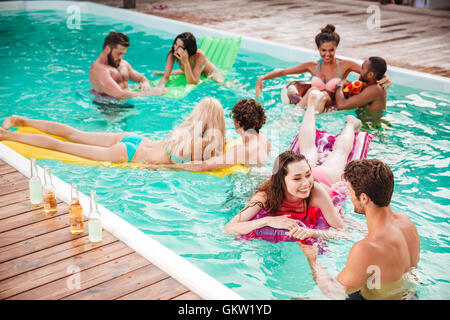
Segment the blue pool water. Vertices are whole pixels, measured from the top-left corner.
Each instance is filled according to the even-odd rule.
[[[268,177],[274,157],[289,146],[298,129],[302,114],[291,112],[292,108],[280,102],[279,91],[286,82],[295,78],[288,78],[265,81],[264,102],[267,113],[267,122],[262,131],[270,137],[274,148],[266,168],[223,178],[185,172],[133,170],[98,167],[75,166],[48,160],[38,161],[39,165],[49,164],[54,174],[69,183],[76,182],[85,194],[96,189],[100,203],[211,275],[245,298],[254,299],[289,299],[293,297],[323,297],[313,280],[306,260],[295,243],[273,244],[261,241],[240,242],[222,234],[223,227],[243,206],[261,182]],[[82,14],[81,29],[67,29],[67,15],[65,11],[41,11],[37,12],[7,11],[0,13],[0,71],[0,121],[12,114],[63,122],[85,131],[136,132],[155,140],[166,138],[171,130],[183,120],[202,97],[211,96],[219,98],[226,111],[227,137],[236,137],[229,114],[237,99],[253,97],[257,77],[271,70],[293,65],[269,56],[241,49],[224,87],[212,82],[204,83],[181,101],[155,97],[128,100],[135,108],[104,112],[95,106],[87,92],[90,88],[88,73],[90,65],[100,53],[105,36],[112,30],[127,33],[132,43],[124,58],[136,69],[152,79],[151,72],[164,69],[166,55],[174,35],[126,22],[87,14]],[[389,90],[388,109],[385,119],[392,124],[377,131],[367,156],[382,159],[393,168],[396,184],[392,204],[393,209],[407,213],[418,228],[421,241],[421,256],[417,275],[422,284],[418,288],[421,299],[450,299],[450,289],[448,272],[450,252],[449,231],[449,210],[450,94],[422,91],[393,84]],[[345,264],[352,241],[329,243],[331,253],[321,257],[321,262],[334,277]],[[335,134],[339,133],[344,124],[345,115],[355,113],[350,111],[319,115],[316,126]],[[356,220],[364,222],[363,218],[353,213],[349,199],[344,208]],[[364,237],[360,232],[351,231],[355,241]]]

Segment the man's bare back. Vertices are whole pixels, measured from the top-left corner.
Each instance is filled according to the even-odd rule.
[[[360,106],[360,108],[364,108],[368,111],[373,112],[384,111],[386,108],[386,104],[387,96],[386,92],[383,87],[377,84],[373,85],[370,86],[374,86],[374,90],[375,90],[379,93],[377,94],[376,94],[374,99],[368,102],[367,104]]]

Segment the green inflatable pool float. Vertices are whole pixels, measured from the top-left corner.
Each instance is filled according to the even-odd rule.
[[[201,41],[200,48],[205,54],[209,61],[215,65],[225,78],[227,74],[231,69],[236,58],[241,42],[241,38],[228,38],[204,37]],[[207,75],[201,75],[201,76],[197,84],[189,84],[186,82],[186,78],[184,74],[175,74],[170,76],[169,80],[165,87],[169,90],[162,96],[166,97],[180,99],[185,96],[200,84],[208,80]],[[158,86],[162,77],[151,82],[152,86]]]

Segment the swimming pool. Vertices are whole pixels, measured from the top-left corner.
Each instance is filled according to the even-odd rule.
[[[54,174],[68,182],[77,182],[81,191],[86,194],[95,188],[100,203],[153,238],[171,249],[245,298],[254,299],[288,299],[292,297],[324,297],[313,282],[307,262],[295,243],[272,244],[260,241],[240,242],[222,234],[223,225],[240,210],[257,187],[269,174],[273,158],[288,147],[299,126],[301,115],[295,114],[289,119],[279,120],[290,112],[292,107],[280,104],[279,91],[289,78],[266,81],[264,99],[268,120],[262,131],[270,136],[273,148],[267,168],[226,178],[184,172],[131,170],[96,167],[73,166],[54,161],[38,161],[39,165],[49,164]],[[82,13],[80,29],[67,29],[67,11],[40,10],[36,11],[1,11],[0,31],[2,35],[0,62],[2,70],[0,120],[13,113],[36,118],[61,121],[85,131],[136,131],[151,139],[162,139],[189,114],[193,106],[203,97],[213,95],[221,100],[227,115],[238,98],[254,97],[254,85],[258,76],[274,68],[292,66],[292,56],[283,60],[251,51],[244,44],[227,78],[228,84],[222,87],[212,82],[204,83],[181,101],[156,97],[130,100],[135,108],[105,112],[96,108],[87,92],[90,88],[88,72],[91,63],[99,54],[105,36],[112,30],[126,33],[130,37],[131,45],[125,57],[135,69],[150,77],[152,71],[163,70],[165,57],[175,34],[134,23],[86,13]],[[385,160],[394,170],[396,186],[392,204],[393,209],[406,212],[417,226],[421,240],[421,258],[417,274],[422,283],[418,290],[421,299],[448,299],[450,290],[447,268],[449,264],[449,174],[448,167],[449,149],[449,112],[450,94],[409,88],[395,84],[389,90],[388,110],[385,118],[393,125],[376,132],[368,156]],[[333,276],[344,266],[352,242],[329,243],[331,253],[321,257],[322,263]],[[343,126],[345,115],[354,113],[350,111],[318,116],[317,127],[337,134]],[[236,137],[231,119],[226,117],[227,137]],[[348,200],[345,206],[346,212],[352,212],[352,206]],[[363,237],[359,232],[352,232],[355,241]],[[362,221],[361,217],[352,214],[353,218]]]

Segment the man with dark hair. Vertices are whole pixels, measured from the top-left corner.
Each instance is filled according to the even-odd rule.
[[[234,106],[231,113],[236,131],[241,137],[243,143],[239,144],[227,149],[224,153],[216,156],[204,161],[194,161],[183,163],[163,165],[152,165],[147,168],[151,169],[168,168],[185,170],[190,171],[207,171],[216,169],[229,167],[238,164],[242,164],[248,166],[261,166],[265,164],[267,158],[271,148],[269,140],[267,136],[259,132],[266,120],[264,107],[253,99],[241,99]]]
[[[377,112],[385,110],[386,106],[386,93],[383,87],[376,82],[384,76],[387,69],[385,59],[378,57],[370,57],[363,62],[359,80],[363,83],[363,88],[360,93],[346,98],[342,89],[348,84],[347,80],[341,81],[336,87],[336,107],[340,110],[358,108],[363,108],[371,112]]]
[[[92,65],[89,72],[89,76],[93,90],[100,95],[107,96],[119,99],[124,99],[136,96],[157,95],[163,94],[168,89],[160,88],[155,88],[151,89],[148,79],[133,69],[129,63],[123,59],[129,45],[129,38],[124,34],[116,32],[111,32],[105,39],[102,52]],[[128,80],[139,82],[139,87],[143,90],[140,92],[134,92],[129,89]]]
[[[321,290],[328,296],[333,298],[364,299],[412,299],[417,298],[411,284],[405,280],[404,275],[416,268],[419,261],[420,247],[419,235],[415,226],[406,214],[394,212],[390,207],[391,198],[394,188],[394,178],[391,169],[381,161],[374,159],[354,160],[346,165],[343,176],[348,182],[349,194],[355,212],[365,215],[368,231],[366,237],[354,244],[349,253],[346,265],[335,279],[331,278],[327,272],[319,263],[315,251],[311,248],[302,249],[308,260],[315,280]]]

